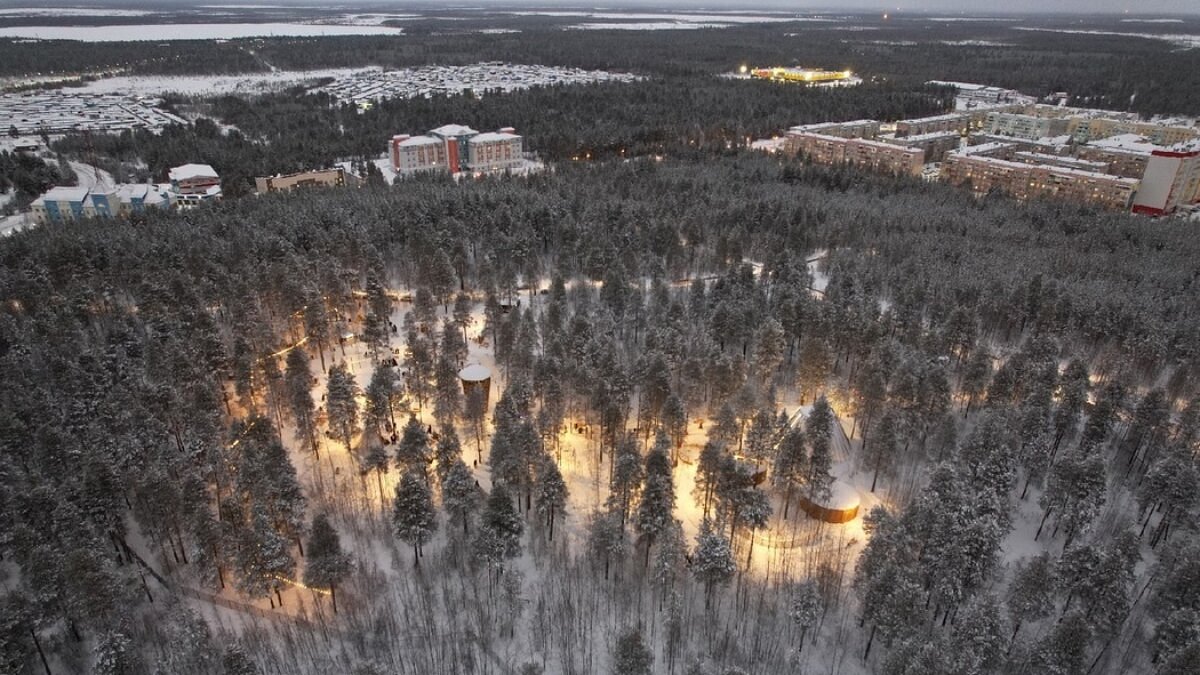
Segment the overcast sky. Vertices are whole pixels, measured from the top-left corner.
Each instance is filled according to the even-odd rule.
[[[1121,13],[1127,10],[1132,14],[1200,14],[1200,0],[1002,0],[915,0],[889,3],[875,0],[735,0],[602,0],[484,0],[483,5],[530,5],[542,7],[560,6],[583,7],[591,6],[626,7],[639,6],[693,8],[732,8],[751,12],[755,9],[790,9],[799,11],[816,9],[861,11],[865,10],[931,12],[985,14],[1047,12],[1070,13]],[[449,0],[443,4],[462,6],[478,5],[464,0]]]

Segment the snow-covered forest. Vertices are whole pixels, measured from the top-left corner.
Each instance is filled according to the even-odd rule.
[[[1195,673],[1200,667],[1200,536],[1196,530],[1200,417],[1195,358],[1200,349],[1199,242],[1181,225],[1055,204],[981,199],[941,186],[735,154],[698,160],[638,160],[562,166],[542,175],[460,182],[430,177],[356,190],[317,190],[226,202],[209,209],[42,227],[0,240],[0,672],[28,673],[582,673],[724,675],[739,673]],[[857,517],[840,525],[811,518],[800,505],[829,502],[837,492],[860,503]],[[490,387],[462,386],[463,367],[490,374]]]

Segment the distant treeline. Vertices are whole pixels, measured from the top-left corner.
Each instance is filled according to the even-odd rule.
[[[910,86],[933,79],[968,80],[1015,88],[1037,96],[1065,90],[1076,103],[1139,112],[1185,114],[1200,111],[1200,49],[1181,49],[1165,40],[1113,35],[1012,30],[1011,23],[906,21],[886,23],[873,16],[839,23],[778,23],[693,31],[614,31],[562,30],[563,17],[490,17],[458,20],[422,20],[405,22],[403,36],[360,36],[242,40],[226,42],[114,43],[0,41],[0,75],[76,72],[125,67],[138,74],[174,74],[261,72],[270,68],[293,69],[366,66],[402,67],[430,64],[459,64],[493,60],[631,71],[649,75],[676,76],[730,72],[742,64],[798,64],[852,69],[866,76]],[[1070,29],[1130,32],[1130,24],[1096,22],[1070,25]],[[471,30],[500,27],[520,32],[482,35]]]

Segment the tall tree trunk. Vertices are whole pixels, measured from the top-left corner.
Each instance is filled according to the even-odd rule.
[[[46,674],[47,675],[52,675],[49,665],[35,630],[30,626],[29,631],[34,643],[40,659]]]
[[[873,626],[871,630],[870,634],[864,653],[863,660],[865,661],[868,659],[875,635],[877,626]]]

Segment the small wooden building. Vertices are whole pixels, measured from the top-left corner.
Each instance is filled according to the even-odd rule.
[[[825,522],[838,524],[848,522],[857,517],[860,507],[860,498],[856,489],[847,483],[835,479],[830,488],[830,495],[828,499],[818,500],[811,500],[803,494],[800,499],[800,507],[811,517]]]
[[[459,377],[462,383],[464,395],[469,397],[474,390],[482,390],[484,406],[486,408],[489,402],[491,374],[490,370],[485,366],[478,364],[469,364],[459,371]]]

